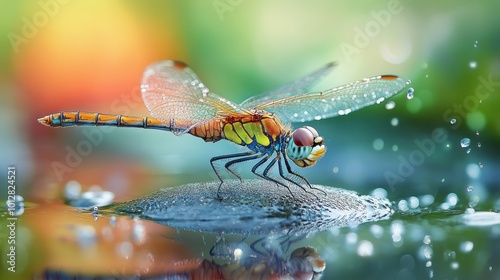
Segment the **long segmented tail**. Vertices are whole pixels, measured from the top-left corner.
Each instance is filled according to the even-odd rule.
[[[105,126],[128,127],[132,127],[150,129],[155,129],[167,131],[176,131],[177,129],[155,118],[149,117],[137,117],[117,115],[96,113],[82,112],[77,111],[75,112],[63,112],[51,114],[37,120],[38,122],[44,125],[54,127],[85,126]]]

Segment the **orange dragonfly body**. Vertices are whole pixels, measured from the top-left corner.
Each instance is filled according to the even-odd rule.
[[[222,178],[213,163],[220,160],[228,160],[225,164],[225,168],[236,177],[241,178],[230,166],[245,161],[260,159],[252,168],[252,172],[258,176],[288,188],[287,182],[298,186],[305,190],[304,184],[311,186],[306,178],[293,171],[287,159],[291,160],[300,167],[310,167],[327,152],[323,139],[313,127],[305,126],[292,131],[289,123],[316,120],[346,114],[363,107],[381,102],[404,89],[410,82],[394,75],[382,75],[364,79],[353,83],[319,92],[307,92],[308,89],[326,75],[334,67],[333,62],[303,78],[284,85],[272,91],[252,97],[238,105],[209,91],[192,70],[184,63],[169,60],[155,63],[146,68],[141,86],[143,100],[153,117],[137,117],[81,112],[60,112],[40,118],[39,122],[47,126],[58,127],[94,125],[135,127],[170,131],[177,135],[188,133],[201,138],[208,142],[214,142],[224,139],[249,148],[248,152],[236,153],[214,157],[209,161],[221,182],[217,196],[223,183]],[[277,163],[280,176],[284,181],[269,177],[269,171]],[[267,162],[262,173],[256,170]],[[288,175],[284,171],[282,162],[284,162]]]

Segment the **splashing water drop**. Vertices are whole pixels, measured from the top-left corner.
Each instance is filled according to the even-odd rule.
[[[390,101],[385,104],[385,107],[387,110],[391,110],[396,107],[394,106],[396,105],[394,101]]]
[[[413,99],[414,95],[414,90],[411,86],[407,91],[407,99]]]
[[[471,141],[469,138],[463,138],[462,140],[461,138],[460,144],[462,148],[465,148],[469,146]]]
[[[454,118],[453,117],[450,121],[451,124],[455,124],[456,123],[456,119]]]
[[[399,122],[398,118],[395,117],[391,119],[391,125],[393,126],[397,126]]]

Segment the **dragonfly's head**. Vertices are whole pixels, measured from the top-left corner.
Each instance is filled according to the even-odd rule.
[[[301,167],[308,167],[314,165],[318,159],[322,157],[326,153],[326,148],[323,142],[323,139],[318,133],[315,129],[309,126],[305,126],[295,130],[291,135],[287,144],[286,151],[287,156],[297,165]]]

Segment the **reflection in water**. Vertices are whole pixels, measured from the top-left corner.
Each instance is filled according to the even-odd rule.
[[[173,263],[161,273],[134,274],[142,279],[320,279],[327,265],[314,247],[300,247],[288,253],[291,243],[297,240],[292,240],[288,237],[278,238],[260,238],[248,244],[245,239],[239,242],[232,242],[226,243],[222,236],[213,246],[210,251],[211,259],[186,259]],[[43,272],[43,278],[47,279],[84,278],[106,279],[111,278],[115,279],[120,277],[127,278],[133,277],[133,275],[124,275],[118,276],[114,274],[102,273],[103,274],[80,273],[76,274],[66,271],[48,269]],[[133,251],[133,245],[129,243],[121,243],[119,254],[126,254],[129,258]],[[154,261],[151,257],[149,265],[153,265]]]
[[[313,247],[300,247],[292,251],[288,257],[287,254],[292,244],[302,238],[293,238],[290,236],[284,236],[279,238],[262,237],[248,244],[245,239],[239,242],[227,242],[223,236],[219,238],[210,251],[210,255],[214,258],[213,262],[218,264],[224,279],[267,279],[271,278],[284,279],[319,279],[326,266],[325,262]]]

